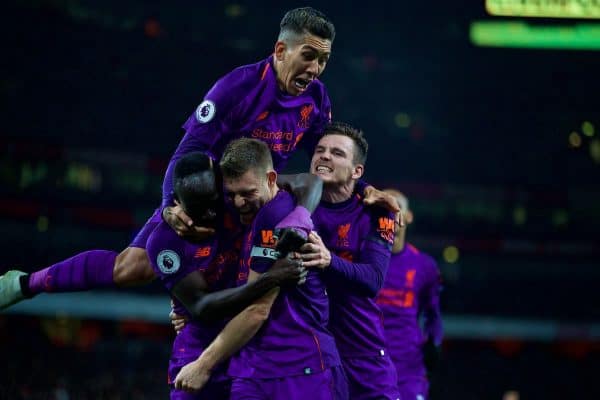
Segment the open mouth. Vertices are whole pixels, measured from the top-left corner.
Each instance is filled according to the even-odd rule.
[[[315,170],[316,170],[317,173],[330,173],[333,171],[332,168],[329,167],[324,165],[318,165]]]
[[[300,78],[296,78],[293,82],[295,87],[300,90],[305,90],[309,84],[310,84],[311,80]]]

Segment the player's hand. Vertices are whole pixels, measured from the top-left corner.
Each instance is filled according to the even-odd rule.
[[[302,284],[306,281],[307,271],[302,265],[302,261],[298,259],[283,258],[275,261],[275,262],[268,271],[268,274],[278,282],[280,286]]]
[[[372,186],[368,186],[364,191],[364,196],[363,203],[366,205],[373,205],[382,207],[390,211],[395,213],[395,222],[399,224],[400,228],[405,226],[405,220],[404,215],[402,211],[399,207],[395,197],[388,193],[377,189]]]
[[[171,310],[169,317],[176,333],[179,334],[183,329],[187,323],[188,321],[187,317],[175,313],[175,311]]]
[[[286,256],[290,253],[299,250],[303,244],[307,243],[307,239],[308,233],[304,234],[293,228],[276,228],[275,232],[278,238],[276,245],[275,250],[279,252],[281,256]]]
[[[303,266],[307,268],[314,268],[314,267],[323,269],[329,267],[331,263],[331,254],[318,234],[314,230],[308,237],[309,241],[300,248],[300,253],[296,255],[303,261]]]
[[[163,218],[180,237],[195,241],[201,241],[206,239],[215,234],[215,230],[212,228],[198,226],[194,225],[193,221],[185,212],[179,203],[175,202],[176,206],[171,206],[165,207],[162,214]]]
[[[210,379],[211,371],[203,367],[201,363],[197,360],[186,365],[180,370],[175,379],[174,384],[176,389],[192,392],[200,390],[207,382]]]

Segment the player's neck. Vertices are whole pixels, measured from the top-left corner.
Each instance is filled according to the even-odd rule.
[[[340,203],[349,199],[353,194],[355,185],[355,181],[352,180],[345,184],[338,184],[332,185],[324,184],[323,189],[322,196],[322,200],[331,203]]]
[[[270,188],[270,199],[268,200],[271,200],[276,196],[279,191],[279,188],[277,184],[275,184],[271,187]]]
[[[275,58],[277,57],[273,57],[273,71],[274,69],[277,85],[281,92],[286,93],[285,86],[284,82],[279,78],[280,76],[280,62]]]
[[[397,254],[401,252],[405,248],[406,240],[406,227],[398,227],[396,224],[396,229],[401,229],[401,230],[396,236],[391,250],[392,254]]]

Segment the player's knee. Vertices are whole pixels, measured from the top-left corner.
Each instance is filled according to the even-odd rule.
[[[151,281],[155,278],[155,274],[150,264],[146,251],[140,248],[128,248],[117,256],[113,273],[113,280],[117,286],[128,286],[145,284]]]

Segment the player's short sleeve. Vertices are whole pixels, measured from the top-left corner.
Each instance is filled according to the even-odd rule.
[[[260,273],[266,272],[280,255],[275,249],[277,242],[277,238],[275,235],[275,227],[281,220],[293,210],[294,204],[290,194],[281,192],[277,196],[263,207],[256,216],[254,221],[251,235],[250,268],[254,271]]]
[[[147,252],[153,269],[164,286],[170,291],[182,279],[190,273],[208,266],[214,255],[215,248],[211,242],[205,245],[193,246],[181,238],[163,221],[153,232],[150,236],[147,243]]]

